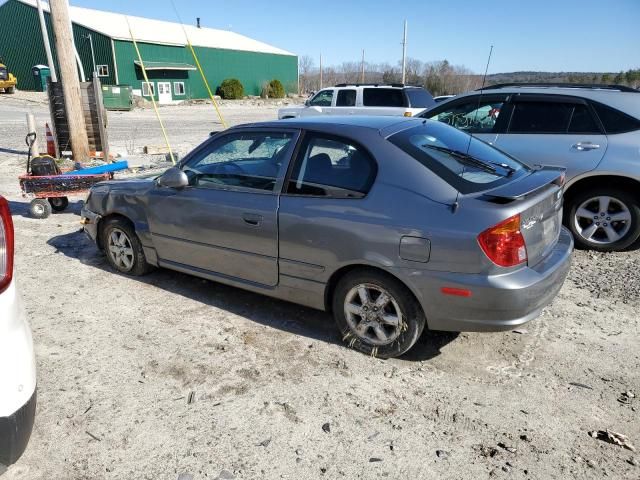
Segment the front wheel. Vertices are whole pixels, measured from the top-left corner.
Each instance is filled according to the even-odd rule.
[[[143,275],[149,272],[152,268],[147,262],[141,243],[134,230],[128,222],[118,218],[108,220],[102,230],[102,244],[105,250],[107,258],[112,267],[122,273],[137,276]]]
[[[356,270],[348,274],[339,281],[333,297],[333,314],[344,341],[351,347],[364,353],[381,358],[390,358],[399,356],[406,352],[415,344],[422,332],[426,322],[421,307],[407,288],[395,278],[377,271],[367,270]]]
[[[569,200],[565,206],[565,224],[572,232],[577,246],[586,249],[607,252],[624,250],[630,247],[640,236],[640,206],[637,199],[625,190],[606,187],[582,191]]]

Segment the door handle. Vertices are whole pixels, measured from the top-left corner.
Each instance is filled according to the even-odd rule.
[[[588,151],[598,149],[600,148],[600,145],[589,142],[579,142],[573,145],[572,144],[572,148],[577,150],[580,151]]]
[[[244,222],[250,225],[255,226],[259,226],[263,220],[263,216],[258,214],[246,213],[245,212],[242,216]]]

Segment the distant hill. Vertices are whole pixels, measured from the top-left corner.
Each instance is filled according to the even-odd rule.
[[[516,71],[518,72],[497,73],[487,75],[487,84],[522,82],[528,83],[533,82],[560,82],[583,83],[613,83],[619,73],[615,72],[550,72],[528,71]]]

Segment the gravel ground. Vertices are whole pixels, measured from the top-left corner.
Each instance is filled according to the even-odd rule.
[[[32,110],[40,126],[49,116],[39,96],[18,95],[0,97],[0,193],[11,199],[17,238],[17,277],[34,334],[39,380],[37,419],[31,442],[23,458],[4,475],[8,479],[160,479],[455,478],[578,479],[589,478],[640,478],[640,454],[589,436],[589,431],[609,429],[624,434],[640,448],[640,403],[639,344],[639,251],[613,255],[576,251],[572,271],[558,297],[542,316],[517,332],[486,334],[429,332],[407,357],[386,361],[368,357],[343,347],[327,314],[162,269],[142,278],[129,278],[111,273],[105,259],[79,231],[79,202],[73,202],[69,210],[45,220],[30,219],[15,178],[24,170],[24,112]],[[210,105],[163,107],[162,112],[175,147],[184,153],[220,126]],[[109,131],[115,151],[125,151],[135,131],[135,145],[163,144],[151,110],[137,110],[126,113],[110,113]],[[274,118],[277,107],[223,105],[223,112],[230,124]]]

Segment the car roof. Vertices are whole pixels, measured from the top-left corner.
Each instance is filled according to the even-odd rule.
[[[607,89],[576,87],[569,86],[565,87],[558,87],[526,86],[508,86],[497,88],[486,89],[482,91],[483,95],[507,94],[539,94],[573,96],[591,100],[607,105],[640,119],[640,91],[636,92],[630,92]],[[480,89],[457,95],[454,99],[462,98],[467,96],[480,94]],[[443,102],[436,105],[439,107],[446,104]]]
[[[413,122],[417,125],[425,120],[421,118],[411,118],[399,116],[382,116],[350,115],[348,116],[335,116],[295,118],[278,120],[240,125],[238,127],[285,127],[301,128],[306,129],[322,128],[329,125],[338,125],[362,128],[367,128],[379,131],[400,123]]]

